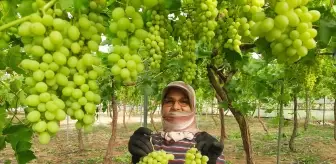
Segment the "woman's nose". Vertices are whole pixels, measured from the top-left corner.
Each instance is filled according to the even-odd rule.
[[[172,107],[173,110],[178,111],[182,110],[180,104],[178,102],[174,102],[173,106]]]

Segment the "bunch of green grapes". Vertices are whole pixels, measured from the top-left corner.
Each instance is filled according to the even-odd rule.
[[[150,55],[150,67],[153,69],[159,69],[160,67],[161,60],[163,57],[168,40],[169,34],[165,27],[168,23],[167,22],[166,15],[156,10],[152,10],[147,12],[150,16],[151,21],[150,21],[146,23],[146,27],[148,28],[149,34],[147,38],[145,40],[145,46],[148,51]]]
[[[250,15],[262,10],[261,6],[265,5],[263,0],[256,1],[254,0],[252,1],[247,1],[243,3],[238,1],[236,2],[231,2],[223,1],[220,5],[220,9],[218,19],[218,23],[219,25],[216,31],[217,36],[218,34],[218,39],[214,41],[215,47],[219,48],[223,43],[225,48],[228,48],[235,51],[239,53],[241,52],[240,45],[241,47],[242,42],[250,42],[254,40],[254,38],[251,34],[251,27],[256,23],[252,19]],[[235,6],[235,9],[232,9],[232,6]]]
[[[114,77],[117,81],[121,81],[126,84],[136,80],[137,76],[144,68],[141,57],[138,54],[138,49],[142,46],[143,42],[149,36],[148,32],[144,30],[144,22],[139,12],[135,10],[134,6],[128,6],[125,8],[119,7],[115,8],[112,12],[112,19],[110,23],[109,30],[117,36],[112,40],[113,46],[113,51],[108,57],[108,62],[112,65],[111,72]]]
[[[29,21],[23,22],[18,29],[18,33],[24,46],[24,51],[30,58],[24,59],[20,64],[23,69],[27,71],[28,75],[25,79],[25,83],[29,86],[27,90],[28,95],[24,103],[28,106],[28,113],[26,117],[29,122],[33,123],[33,129],[39,136],[40,143],[45,144],[49,143],[51,136],[59,131],[59,123],[66,118],[66,113],[73,119],[77,119],[76,128],[84,127],[85,132],[91,131],[96,109],[96,105],[100,103],[100,98],[98,85],[96,79],[102,72],[99,66],[100,62],[99,58],[95,56],[101,42],[101,33],[105,31],[105,27],[101,23],[102,18],[99,14],[92,12],[88,12],[88,15],[82,15],[70,23],[68,18],[59,13],[54,13],[56,9],[41,16],[39,13],[31,15]],[[93,17],[94,13],[96,17]]]
[[[215,20],[218,14],[217,5],[217,0],[195,0],[194,2],[196,6],[196,10],[193,14],[194,22],[196,23],[194,27],[197,28],[197,34],[199,34],[198,39],[205,43],[209,42],[213,39],[215,35],[215,31],[217,24],[216,20]]]
[[[265,37],[268,42],[271,42],[271,46],[273,55],[275,55],[279,63],[292,63],[298,61],[302,57],[308,55],[308,50],[312,49],[316,47],[316,42],[314,39],[317,35],[317,30],[313,29],[312,23],[318,21],[320,17],[319,11],[315,10],[310,10],[305,6],[308,2],[308,0],[288,0],[284,1],[279,1],[275,4],[273,9],[277,15],[273,18],[271,17],[267,17],[263,11],[255,13],[253,16],[253,20],[256,22],[251,31],[252,35],[258,37]]]
[[[317,78],[315,73],[311,71],[309,71],[309,73],[305,75],[305,80],[304,78],[305,83],[304,84],[306,89],[309,89],[307,90],[312,91],[315,85],[316,81]]]
[[[309,91],[312,91],[315,86],[315,85],[317,78],[317,70],[318,65],[316,65],[317,63],[312,64],[314,65],[308,65],[304,63],[301,62],[291,65],[293,71],[294,68],[294,73],[293,73],[295,77],[299,77],[298,79],[298,83],[302,84],[305,89]]]
[[[195,78],[197,65],[196,64],[196,52],[195,54],[196,48],[196,44],[193,27],[192,20],[190,17],[187,17],[180,15],[179,18],[174,25],[174,29],[176,29],[175,33],[177,33],[175,35],[179,37],[179,39],[181,42],[182,54],[184,63],[183,76],[182,74],[183,80],[187,83],[192,83],[192,80]]]
[[[207,164],[207,163],[209,160],[210,159],[206,156],[202,156],[202,155],[198,149],[196,148],[192,148],[188,150],[185,156],[185,164]]]
[[[150,153],[146,156],[141,158],[139,162],[137,163],[140,164],[152,164],[156,163],[167,164],[169,163],[169,160],[173,160],[174,159],[174,155],[172,154],[166,153],[165,151],[161,150],[159,151],[154,151]]]

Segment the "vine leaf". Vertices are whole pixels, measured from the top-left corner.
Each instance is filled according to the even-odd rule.
[[[5,136],[0,136],[0,151],[4,149],[6,146],[5,140]]]
[[[25,164],[34,159],[36,159],[36,157],[32,151],[30,150],[25,150],[27,151],[23,151],[16,154],[16,157],[19,164]]]
[[[0,135],[5,125],[6,120],[7,116],[7,114],[5,108],[0,106]],[[1,151],[1,147],[0,145],[0,149]],[[0,144],[1,146],[1,141]]]
[[[21,125],[16,125],[10,126],[6,128],[3,130],[3,134],[6,135],[6,141],[10,143],[13,149],[16,151],[17,145],[20,141],[25,141],[29,142],[31,139],[33,133],[32,132],[30,128],[25,125],[19,124]]]
[[[19,141],[16,146],[16,151],[17,153],[26,151],[30,149],[32,144],[32,143],[25,141]]]
[[[74,0],[59,0],[59,3],[62,10],[67,10],[73,7],[74,5]]]
[[[0,54],[0,70],[2,70],[6,69],[5,58],[6,56],[4,54]],[[2,49],[1,51],[3,51]]]
[[[74,4],[74,8],[76,12],[79,12],[80,11],[82,7],[86,7],[89,6],[89,1],[87,0],[73,0]]]
[[[33,2],[36,2],[32,0],[25,0],[27,1],[22,1],[22,3],[18,6],[17,10],[20,14],[22,16],[26,16],[32,14],[34,12],[35,12],[32,7]]]
[[[320,19],[320,25],[318,33],[319,38],[318,36],[319,41],[323,43],[324,45],[328,45],[329,42],[332,35],[332,31],[336,28],[336,23],[334,21],[326,20],[322,19],[321,21]]]
[[[177,9],[181,8],[181,0],[165,0],[164,3],[165,8],[167,9],[174,10],[179,10]]]
[[[20,46],[18,45],[10,48],[6,57],[6,63],[7,67],[10,67],[11,68],[16,72],[20,74],[24,74],[24,71],[20,68],[18,66],[20,63],[22,59],[22,54],[20,52]]]
[[[30,143],[32,136],[33,133],[31,129],[25,125],[21,124],[17,125],[10,126],[4,129],[3,134],[6,135],[6,141],[11,144],[12,147],[15,152],[16,158],[19,164],[25,164],[37,157],[34,154],[31,150],[29,150],[31,147],[31,143]]]

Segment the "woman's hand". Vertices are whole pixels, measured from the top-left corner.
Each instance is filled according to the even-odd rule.
[[[152,131],[150,129],[142,127],[141,127],[137,129],[130,138],[128,145],[128,149],[129,151],[132,155],[132,162],[135,163],[139,162],[140,158],[147,155],[148,154],[153,151],[153,148],[150,140],[150,136]]]
[[[208,156],[209,159],[208,164],[215,164],[217,159],[222,153],[224,146],[224,145],[219,142],[218,141],[218,140],[206,132],[202,132],[196,136],[196,146],[198,150],[200,150],[202,155],[204,155]]]

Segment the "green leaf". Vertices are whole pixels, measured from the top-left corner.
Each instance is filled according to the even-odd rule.
[[[75,0],[59,0],[60,7],[62,10],[66,10],[72,8],[73,7],[75,2],[73,1]]]
[[[0,70],[5,70],[6,68],[6,66],[5,61],[6,57],[4,53],[0,53]]]
[[[211,56],[212,52],[212,51],[207,50],[200,47],[198,47],[197,51],[196,49],[196,54],[197,58],[207,58]]]
[[[6,147],[5,136],[0,136],[0,151],[4,149]]]
[[[26,151],[30,149],[32,144],[30,142],[24,141],[19,141],[16,146],[16,152],[19,153],[17,152],[22,152]]]
[[[235,51],[233,51],[229,49],[224,49],[223,52],[225,52],[225,59],[232,65],[230,66],[235,66],[236,62],[242,61],[243,57],[242,59],[242,55]]]
[[[25,164],[34,159],[36,159],[36,157],[32,151],[30,150],[26,150],[28,151],[24,151],[22,152],[16,153],[16,158],[19,164]]]
[[[320,20],[320,25],[319,29],[318,34],[319,41],[323,43],[324,45],[328,45],[330,39],[332,34],[332,30],[331,32],[332,29],[330,28],[328,22],[329,24],[329,20]]]
[[[33,133],[32,132],[30,128],[25,125],[21,124],[18,125],[10,126],[4,129],[3,134],[6,135],[6,141],[10,143],[13,149],[16,151],[17,144],[21,141],[30,141]]]
[[[22,74],[25,72],[20,68],[18,66],[20,63],[22,59],[22,54],[20,52],[20,46],[13,46],[15,47],[11,47],[6,57],[6,65],[11,68],[16,72],[20,74]]]
[[[32,7],[33,2],[36,2],[33,0],[24,0],[26,1],[22,1],[22,2],[17,9],[17,10],[20,14],[21,16],[25,16],[29,15],[34,12],[34,11]]]
[[[6,160],[4,164],[11,164],[11,160]]]
[[[89,5],[89,0],[74,0],[74,8],[76,12],[79,12],[80,11],[82,7],[88,7]]]
[[[181,8],[181,0],[165,0],[164,3],[165,8],[167,9],[174,10],[179,10],[177,9]]]
[[[16,92],[20,90],[22,86],[22,81],[18,80],[20,79],[16,79],[10,83],[10,87],[12,91],[16,93]]]
[[[7,112],[6,112],[5,108],[0,106],[0,135],[2,132],[3,128],[4,128],[7,116]]]
[[[17,4],[19,4],[20,1],[18,0],[11,0],[9,1],[0,1],[1,5],[0,3],[1,10],[0,10],[3,15],[2,17],[2,21],[5,23],[12,21],[16,19],[17,19],[17,14],[16,10]]]

